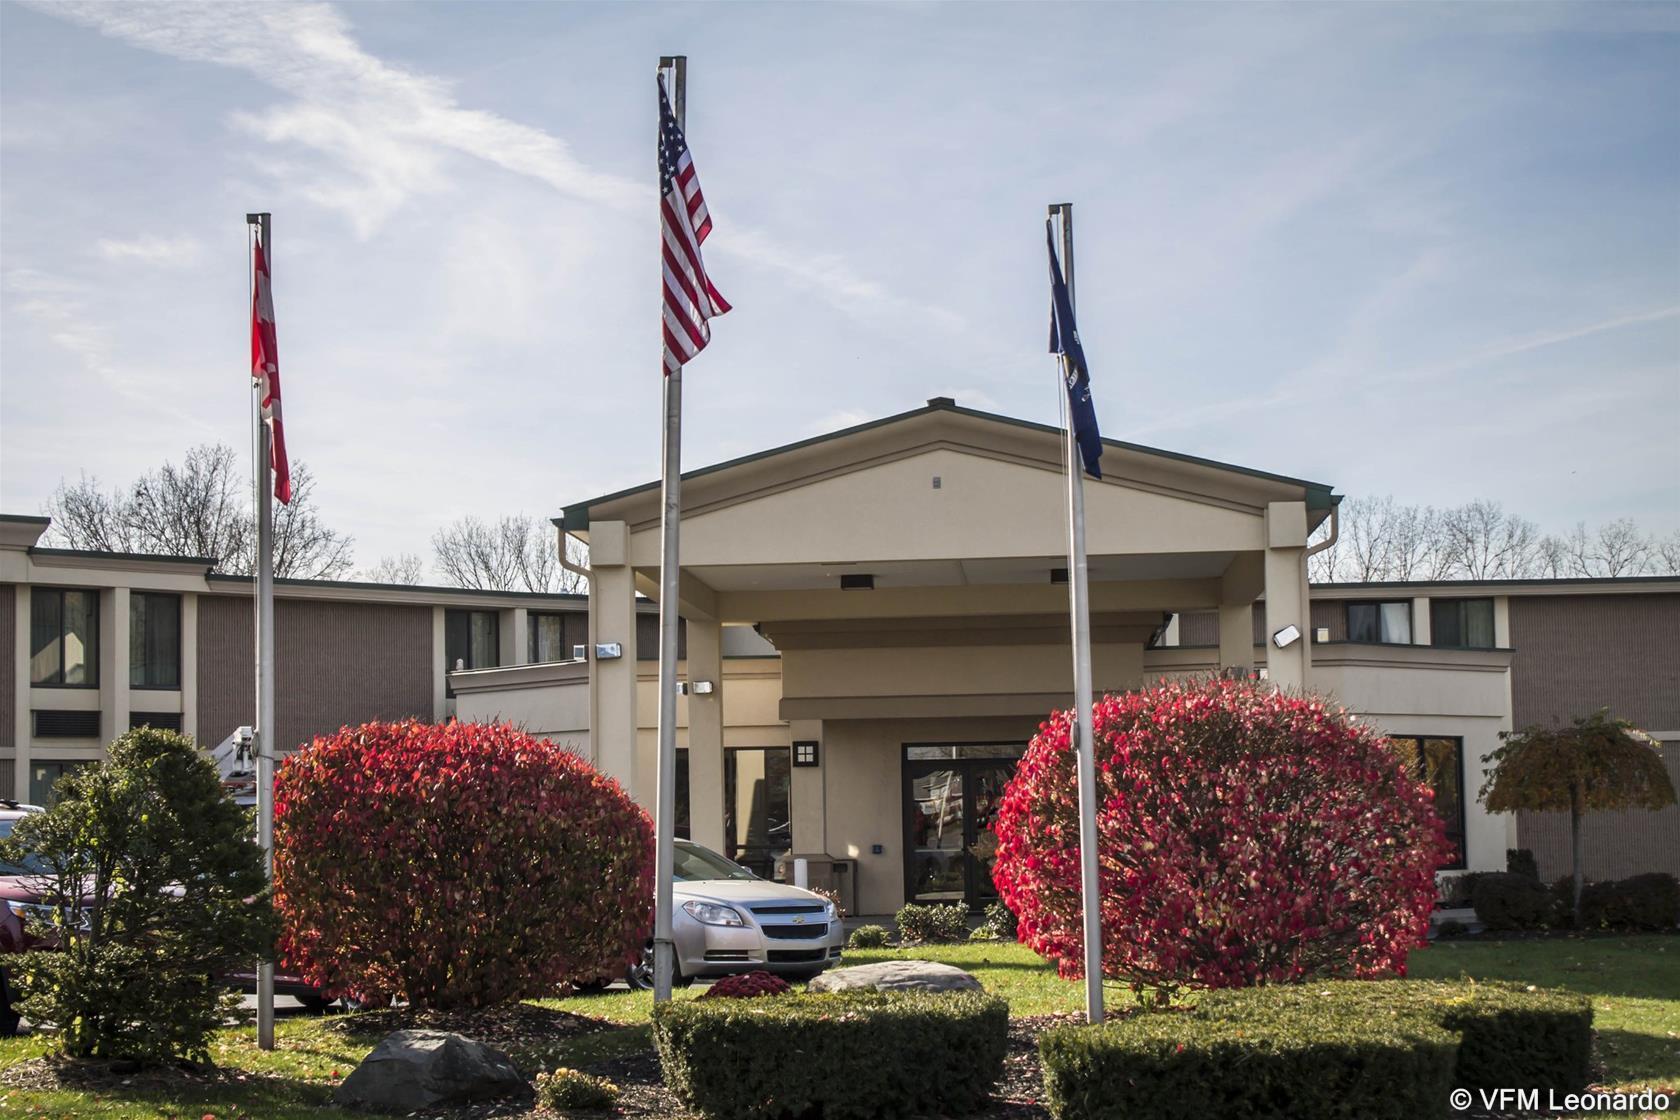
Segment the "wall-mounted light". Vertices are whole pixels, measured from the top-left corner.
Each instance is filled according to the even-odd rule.
[[[1320,627],[1315,629],[1315,642],[1321,644],[1330,642],[1330,629],[1327,627]]]
[[[578,644],[572,646],[572,659],[578,661],[587,660],[588,656],[588,645]]]
[[[699,695],[712,695],[715,687],[714,682],[706,680],[697,681],[691,682],[689,687],[692,694]]]
[[[599,643],[595,645],[595,659],[600,660],[608,660],[622,658],[622,648],[620,643],[613,642],[611,643]]]
[[[1275,632],[1272,637],[1274,644],[1281,649],[1289,646],[1301,638],[1301,632],[1297,626],[1291,624]]]
[[[814,767],[819,765],[818,741],[814,740],[793,741],[793,766]]]

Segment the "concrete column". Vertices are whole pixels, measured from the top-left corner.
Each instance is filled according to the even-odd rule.
[[[501,611],[498,628],[499,636],[498,665],[503,666],[523,665],[529,662],[528,625],[528,608],[515,608]]]
[[[721,625],[716,621],[687,619],[685,623],[687,642],[687,679],[690,685],[687,707],[689,800],[692,838],[701,844],[722,852],[724,843],[724,746],[723,685],[721,647]],[[693,684],[699,681],[711,682],[714,690],[708,695],[695,694]]]
[[[1245,676],[1252,670],[1254,661],[1253,629],[1254,603],[1222,603],[1219,609],[1219,663],[1221,670],[1236,670]]]
[[[179,670],[182,733],[196,740],[198,733],[197,714],[198,686],[197,677],[198,597],[194,592],[181,595],[180,617]]]
[[[101,701],[103,737],[107,743],[128,731],[130,708],[130,590],[126,587],[112,587],[100,595],[99,624],[99,690]]]
[[[16,599],[14,615],[14,662],[16,670],[12,684],[14,691],[14,781],[13,796],[20,801],[27,801],[29,792],[29,774],[31,767],[32,716],[31,695],[31,586],[19,583],[15,588]]]
[[[803,854],[826,852],[826,799],[824,773],[828,763],[820,720],[792,720],[790,726],[791,741],[814,740],[818,742],[818,767],[792,767],[790,773],[791,851]],[[891,793],[886,794],[896,800],[899,796],[894,776]]]
[[[1276,687],[1298,689],[1307,687],[1310,679],[1310,615],[1307,584],[1306,545],[1306,508],[1304,502],[1273,502],[1268,505],[1266,520],[1268,546],[1264,562],[1265,602],[1265,635],[1268,677]],[[1280,630],[1292,624],[1301,631],[1301,637],[1286,648],[1279,649],[1273,637]]]
[[[1233,559],[1222,577],[1219,616],[1219,665],[1222,670],[1236,670],[1245,675],[1254,668],[1253,618],[1255,600],[1264,588],[1264,563],[1259,553],[1245,553]]]
[[[627,531],[624,522],[597,522],[590,526],[592,581],[590,593],[596,643],[620,645],[621,657],[601,660],[591,649],[592,669],[591,678],[592,708],[595,722],[590,731],[597,767],[616,778],[644,806],[651,805],[655,792],[652,788],[638,788],[635,764],[637,739],[637,678],[636,595],[633,569],[627,563]]]

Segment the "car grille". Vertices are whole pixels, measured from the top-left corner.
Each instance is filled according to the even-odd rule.
[[[772,963],[786,963],[819,962],[827,959],[827,951],[822,949],[808,950],[773,950],[767,950],[767,960]]]
[[[792,940],[814,940],[826,937],[829,931],[829,923],[822,922],[800,925],[764,925],[763,929],[766,936],[773,939]]]
[[[707,950],[704,954],[704,960],[711,962],[747,962],[750,958],[747,950]]]
[[[816,903],[786,903],[749,905],[748,909],[758,915],[805,915],[826,913],[826,903],[814,902]]]

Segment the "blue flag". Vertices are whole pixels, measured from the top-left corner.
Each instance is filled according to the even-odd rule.
[[[1085,470],[1094,478],[1101,478],[1100,462],[1102,443],[1091,395],[1089,371],[1079,338],[1070,297],[1057,255],[1050,223],[1047,222],[1047,239],[1053,302],[1049,351],[1065,356],[1070,421]]]

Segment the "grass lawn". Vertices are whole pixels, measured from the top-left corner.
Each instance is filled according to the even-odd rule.
[[[1680,1086],[1680,939],[1672,936],[1627,937],[1528,941],[1448,941],[1413,955],[1411,971],[1418,978],[1508,979],[1571,989],[1592,997],[1608,1086]],[[291,1118],[342,1115],[327,1104],[332,1087],[377,1041],[378,1033],[357,1031],[354,1016],[300,1017],[283,1018],[277,1026],[278,1048],[269,1054],[255,1049],[252,1029],[224,1031],[213,1048],[223,1079],[184,1087],[178,1079],[156,1084],[140,1073],[127,1085],[105,1082],[84,1088],[51,1090],[0,1087],[0,1116],[198,1118]],[[973,943],[953,946],[847,952],[847,964],[916,956],[943,961],[973,972],[988,990],[1007,998],[1015,1015],[1036,1015],[1082,1008],[1081,986],[1064,980],[1023,946],[1004,943]],[[585,1065],[649,1046],[646,1022],[652,1000],[647,993],[612,992],[538,1003],[617,1024],[617,1028],[560,1039],[533,1038],[512,1053],[525,1069]],[[43,1053],[46,1038],[0,1039],[0,1071]],[[1109,999],[1117,1007],[1130,1000],[1130,992],[1111,987]]]

